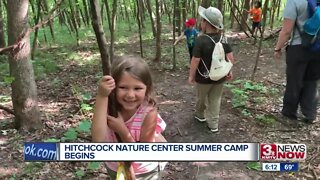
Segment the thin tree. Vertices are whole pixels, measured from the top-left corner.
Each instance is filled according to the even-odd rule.
[[[103,28],[101,22],[101,18],[99,13],[100,11],[100,7],[98,3],[98,0],[90,0],[91,13],[92,17],[92,24],[97,40],[101,58],[101,60],[103,75],[105,75],[109,74],[110,64],[107,45],[107,41],[104,34]]]
[[[142,37],[142,32],[141,28],[142,30],[141,20],[141,16],[139,15],[141,10],[138,1],[137,3],[137,9],[136,16],[138,24],[139,37],[140,49],[140,56],[143,57],[143,52]]]
[[[155,20],[155,16],[153,12],[152,11],[150,0],[146,0],[147,9],[148,11],[151,23],[151,25],[154,39],[156,36],[156,29]]]
[[[176,59],[175,46],[173,46],[173,56],[172,60],[173,66],[173,70],[177,69],[176,68]],[[176,33],[175,29],[176,25],[176,21],[172,21],[173,25],[173,40],[172,45],[175,41],[176,37],[175,35]],[[173,3],[174,3],[173,6],[173,11],[175,11],[176,5],[176,1],[174,0]],[[173,19],[175,19],[175,13],[173,13]]]
[[[116,30],[116,17],[117,19],[116,13],[117,15],[118,0],[113,0],[112,12],[111,21],[111,27],[109,27],[110,33],[110,39],[111,37],[110,44],[110,49],[109,54],[110,52],[110,58],[112,62],[114,55],[114,45],[116,33],[115,28]]]
[[[260,55],[261,51],[262,44],[263,38],[263,36],[265,28],[262,28],[261,36],[260,39],[258,47],[258,51],[256,55],[256,58],[254,68],[251,76],[251,80],[253,81],[255,76],[258,65]],[[269,0],[266,0],[264,4],[263,11],[263,24],[266,24],[267,15],[267,11],[269,2]]]
[[[33,67],[30,60],[30,37],[29,33],[25,33],[28,28],[28,10],[29,0],[12,0],[7,4],[8,20],[8,44],[12,45],[19,41],[20,43],[9,53],[8,57],[10,69],[10,76],[14,78],[11,84],[12,92],[12,100],[15,117],[15,128],[28,130],[28,131],[42,128],[42,124],[38,105],[37,90],[34,75]]]
[[[4,28],[3,16],[2,12],[3,8],[2,10],[2,4],[0,0],[0,48],[5,47],[6,45],[5,39]]]
[[[156,0],[156,20],[157,28],[156,45],[156,54],[155,61],[158,62],[160,61],[161,55],[161,22],[160,18],[161,20],[160,13],[160,0]]]

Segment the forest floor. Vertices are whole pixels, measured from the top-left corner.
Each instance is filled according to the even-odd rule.
[[[208,131],[206,124],[197,122],[193,117],[195,102],[194,87],[187,84],[188,70],[187,64],[188,60],[187,51],[181,48],[178,67],[175,71],[169,69],[171,61],[167,54],[163,54],[163,58],[160,63],[155,63],[148,59],[151,68],[154,76],[155,87],[160,113],[167,125],[164,135],[169,142],[254,142],[277,143],[302,143],[307,145],[308,151],[307,160],[300,162],[300,172],[292,173],[272,173],[255,170],[259,164],[244,162],[169,162],[164,172],[164,179],[173,180],[179,179],[183,180],[236,179],[318,179],[320,175],[320,124],[308,125],[301,122],[299,126],[287,126],[275,120],[281,108],[281,98],[283,93],[285,81],[285,60],[277,61],[273,59],[273,45],[262,49],[254,82],[249,81],[253,70],[258,45],[253,45],[250,39],[234,40],[232,42],[236,63],[233,70],[234,80],[226,85],[222,101],[219,132],[214,134]],[[103,166],[97,170],[90,170],[86,169],[88,162],[73,162],[27,163],[23,161],[23,142],[34,141],[40,141],[50,138],[60,139],[68,128],[76,126],[80,120],[91,117],[93,113],[84,113],[80,110],[81,102],[78,92],[88,92],[92,95],[86,103],[93,105],[98,78],[97,72],[101,69],[99,63],[94,63],[90,65],[81,65],[75,60],[60,66],[58,71],[50,74],[37,81],[39,103],[43,116],[44,130],[24,134],[13,129],[13,116],[5,111],[0,110],[0,179],[74,179],[82,176],[83,179],[107,179],[108,176]],[[79,53],[86,60],[93,56],[98,59],[97,49],[92,49],[92,44],[82,47],[73,47],[72,51]],[[137,41],[130,44],[117,44],[116,49],[123,49],[126,53],[138,55],[136,47],[140,47]],[[59,52],[62,48],[47,48],[40,50],[60,58]],[[89,142],[91,135],[83,134],[76,141]],[[10,88],[1,86],[0,89],[5,95],[10,96]],[[80,168],[87,173],[83,176],[76,173]],[[168,42],[164,42],[161,46],[172,47]],[[12,109],[11,102],[2,104]],[[250,91],[244,88],[245,84],[252,87]],[[152,45],[148,47],[150,51],[156,47]],[[234,104],[245,102],[240,107]],[[241,94],[235,94],[236,90]],[[277,93],[271,94],[271,90]],[[274,43],[275,39],[269,42]],[[184,46],[183,42],[179,46]]]

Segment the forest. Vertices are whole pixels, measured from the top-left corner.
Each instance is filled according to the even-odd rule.
[[[0,179],[110,179],[103,162],[23,162],[23,142],[91,142],[91,125],[98,83],[102,76],[109,74],[112,61],[123,55],[131,55],[143,58],[150,66],[155,87],[158,109],[167,126],[163,134],[168,142],[256,142],[294,144],[306,144],[308,154],[306,160],[299,162],[299,172],[261,172],[261,162],[168,162],[162,179],[174,180],[182,179],[320,179],[320,124],[292,126],[284,125],[276,119],[281,110],[283,93],[285,86],[285,58],[274,60],[274,49],[282,24],[282,11],[287,1],[275,0],[262,0],[262,29],[255,37],[251,29],[250,15],[247,11],[255,5],[253,0],[108,0],[0,0],[0,142],[1,146],[0,157]],[[197,11],[199,6],[207,7],[211,6],[219,8],[224,18],[224,34],[232,48],[235,59],[233,70],[233,79],[224,84],[224,92],[221,106],[219,132],[215,134],[208,131],[205,125],[194,120],[195,88],[188,83],[189,57],[185,39],[174,47],[175,40],[183,33],[185,21],[190,18],[195,18],[198,27],[201,19]]]

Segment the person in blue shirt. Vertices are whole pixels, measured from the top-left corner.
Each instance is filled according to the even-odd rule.
[[[191,61],[193,48],[195,43],[195,40],[199,32],[195,27],[196,23],[196,20],[194,18],[190,18],[185,22],[185,26],[186,28],[182,34],[178,37],[174,44],[174,46],[181,40],[185,37],[183,36],[185,36],[187,40],[187,44],[189,51],[190,59],[189,63]]]

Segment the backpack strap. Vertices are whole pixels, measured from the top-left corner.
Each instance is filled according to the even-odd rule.
[[[201,73],[199,69],[197,68],[198,73],[203,77],[205,78],[209,78],[209,72],[210,72],[208,68],[202,59],[201,57],[200,59],[204,66],[207,72],[208,73]],[[222,38],[222,34],[220,37],[219,41],[217,42],[215,42],[213,38],[206,34],[202,34],[210,38],[213,43],[216,44],[220,42],[221,42]],[[214,52],[214,49],[213,50]]]
[[[212,42],[214,42],[214,44],[218,43],[219,42],[221,42],[222,38],[222,34],[220,37],[219,41],[217,42],[215,42],[213,39],[213,38],[206,34],[202,34],[210,38]]]
[[[315,10],[317,6],[317,2],[318,4],[317,0],[306,0],[308,1],[308,5],[309,17],[311,17],[315,11]]]

